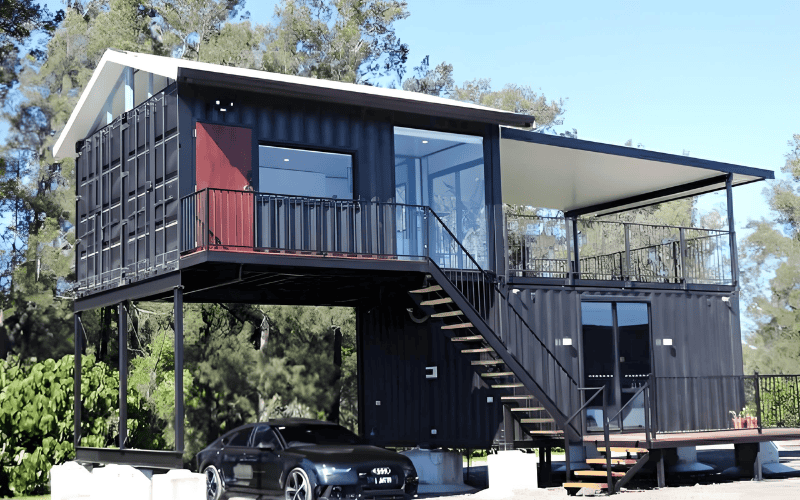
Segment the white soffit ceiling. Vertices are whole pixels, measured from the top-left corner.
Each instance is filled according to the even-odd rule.
[[[647,159],[526,141],[503,137],[500,142],[501,157],[502,193],[504,203],[520,204],[560,210],[566,212],[643,195],[700,181],[719,178],[726,175],[725,171]],[[622,207],[632,208],[724,188],[725,184],[723,180],[712,185],[627,204]],[[762,180],[765,176],[734,173],[733,185]],[[754,173],[773,174],[769,171],[751,169]],[[584,141],[571,140],[577,143],[588,143]],[[568,143],[570,139],[558,140]],[[608,211],[619,211],[619,207]]]

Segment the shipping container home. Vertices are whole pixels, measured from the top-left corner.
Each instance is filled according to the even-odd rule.
[[[771,171],[531,132],[535,117],[404,91],[317,80],[111,50],[105,54],[54,147],[56,158],[76,157],[77,233],[76,363],[80,363],[80,312],[129,300],[174,300],[176,316],[176,364],[182,364],[182,305],[184,301],[348,306],[356,308],[359,357],[359,431],[381,446],[508,447],[534,448],[613,441],[612,435],[646,449],[662,462],[674,432],[731,430],[730,411],[742,409],[750,392],[742,370],[736,242],[731,198],[733,187],[774,177]],[[711,229],[608,222],[600,216],[718,190],[727,193],[727,227]],[[176,370],[176,448],[183,448],[182,370]],[[76,383],[76,445],[81,439],[79,387]],[[753,442],[766,439],[760,432],[735,434],[736,439]],[[78,456],[99,458],[104,452],[79,447]],[[550,210],[509,210],[510,204]],[[120,441],[126,435],[123,398]],[[126,335],[122,311],[121,342]]]

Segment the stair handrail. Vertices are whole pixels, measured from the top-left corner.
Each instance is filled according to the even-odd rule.
[[[604,385],[600,387],[578,387],[577,390],[581,392],[593,390],[596,391],[582,405],[579,409],[568,418],[565,425],[570,424],[572,420],[581,415],[584,410],[596,397],[602,393],[603,419],[603,425],[604,439],[606,446],[606,451],[605,456],[606,460],[607,482],[609,495],[614,493],[614,487],[611,463],[610,440],[610,433],[607,406],[607,393],[605,392],[606,386]],[[570,445],[568,437],[565,432],[565,482],[569,482],[570,476],[570,454],[569,449]]]
[[[431,207],[424,207],[438,223],[460,250],[469,260],[481,276],[484,282],[488,283],[491,287],[505,302],[508,307],[519,320],[547,354],[551,360],[552,359],[563,374],[567,376],[568,381],[577,389],[578,383],[550,349],[546,345],[524,318],[516,309],[508,298],[504,295],[497,285],[497,280],[488,272],[481,267],[472,255],[464,246],[459,239],[455,236],[447,225]],[[426,256],[431,263],[441,270],[444,275],[447,276],[447,272],[441,269],[430,255],[430,241],[429,243]],[[474,305],[466,296],[462,295],[473,307],[485,322],[486,318]],[[583,433],[573,425],[572,428],[579,437]],[[564,424],[565,432],[565,436],[567,436],[566,428],[569,421]],[[509,355],[516,357],[513,353],[509,352]],[[500,339],[501,343],[505,343]]]
[[[644,412],[645,424],[644,428],[648,449],[651,449],[651,430],[650,426],[651,422],[650,418],[651,408],[650,380],[644,383],[644,384],[630,399],[627,403],[620,408],[614,415],[609,418],[609,422],[621,417],[622,412],[641,394],[645,391],[648,391],[644,399]],[[620,432],[624,432],[624,418],[619,418],[619,424]],[[647,377],[651,377],[650,373]]]

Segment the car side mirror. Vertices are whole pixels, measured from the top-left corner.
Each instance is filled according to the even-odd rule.
[[[228,445],[229,441],[229,439],[227,438],[222,438],[220,442],[224,446]]]
[[[275,450],[275,446],[273,443],[265,442],[259,442],[257,446],[258,449],[264,451],[273,451]]]

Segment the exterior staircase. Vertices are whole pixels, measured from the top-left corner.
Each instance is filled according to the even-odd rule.
[[[574,495],[583,490],[596,492],[606,490],[609,494],[618,493],[649,460],[650,455],[649,450],[642,448],[616,447],[597,447],[597,451],[601,453],[604,457],[587,459],[586,462],[593,468],[589,470],[577,470],[572,473],[575,477],[574,481],[568,477],[563,485],[569,495]]]
[[[492,332],[481,331],[482,322],[473,322],[468,313],[478,313],[471,303],[465,305],[465,297],[461,294],[450,296],[442,285],[434,279],[432,275],[426,275],[424,287],[408,291],[416,304],[433,318],[437,318],[443,321],[442,331],[452,343],[457,344],[461,353],[471,358],[471,365],[489,387],[498,392],[500,401],[508,410],[529,441],[563,440],[564,432],[535,394],[516,373],[513,367],[503,357],[512,355],[507,351],[503,353],[504,349],[496,350],[497,344],[490,341],[492,336],[498,337]],[[447,279],[445,286],[453,284]]]

